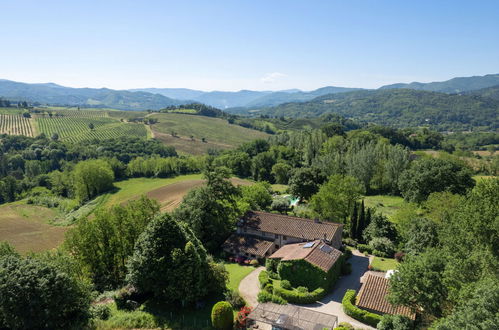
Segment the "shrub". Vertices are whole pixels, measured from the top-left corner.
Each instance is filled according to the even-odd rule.
[[[357,248],[360,252],[365,253],[367,252],[368,254],[372,253],[372,249],[371,246],[370,246],[366,244],[359,244],[358,243]]]
[[[394,257],[398,262],[402,262],[405,256],[405,253],[403,252],[399,252],[395,253]]]
[[[340,322],[338,326],[339,327],[334,328],[334,330],[355,330],[355,329],[350,323],[346,322]]]
[[[287,304],[288,303],[285,299],[280,296],[276,295],[272,295],[272,300],[271,298],[272,303],[283,305]]]
[[[92,306],[90,311],[93,319],[106,320],[110,317],[111,313],[111,312],[110,308],[108,304],[98,304]]]
[[[270,283],[270,278],[269,280],[268,272],[267,271],[263,271],[259,274],[259,278],[260,288],[262,288],[263,289],[266,285]]]
[[[373,254],[377,255],[381,252],[382,256],[386,257],[391,256],[393,255],[395,248],[393,242],[389,239],[385,237],[375,237],[369,242],[369,246],[373,249]],[[378,254],[374,253],[374,251],[379,251]]]
[[[288,290],[281,287],[274,287],[274,295],[278,295],[283,298],[287,301],[291,303],[304,304],[310,304],[315,302],[321,299],[325,296],[326,292],[323,288],[319,288],[311,292],[301,292],[297,290]]]
[[[348,238],[343,238],[342,241],[343,244],[346,245],[354,247],[358,244],[357,243],[353,238],[346,237]]]
[[[352,255],[352,250],[348,248],[347,247],[343,253],[344,260],[348,260]]]
[[[270,273],[272,272],[277,273],[277,269],[279,264],[279,260],[277,259],[266,258],[265,266],[268,272]]]
[[[349,316],[357,320],[367,324],[371,326],[376,327],[381,320],[381,316],[361,309],[354,305],[355,297],[356,293],[355,290],[347,290],[344,297],[343,296],[342,304],[344,312]]]
[[[280,284],[283,289],[291,290],[292,288],[292,287],[289,281],[287,280],[282,280]]]
[[[308,293],[308,288],[307,288],[303,286],[300,286],[295,289],[300,293]]]
[[[224,301],[220,301],[213,306],[211,314],[211,318],[212,324],[214,328],[224,330],[228,329],[232,329],[234,321],[233,317],[232,306],[228,302]]]
[[[247,318],[249,314],[250,314],[252,309],[250,307],[246,307],[246,306],[241,308],[236,317],[236,328],[239,329],[247,329]]]
[[[274,292],[273,291],[273,285],[272,283],[268,283],[265,287],[264,290],[270,293]]]
[[[343,263],[341,269],[341,274],[343,275],[347,275],[351,274],[352,270],[352,265],[349,263]]]
[[[237,290],[228,290],[225,294],[225,300],[229,303],[235,308],[239,309],[243,307],[246,303]]]
[[[272,300],[272,293],[263,290],[259,292],[257,296],[257,300],[259,303],[263,303],[268,302]]]
[[[119,311],[113,314],[106,322],[106,326],[110,329],[133,329],[146,328],[151,329],[158,328],[157,322],[155,318],[152,314],[142,311],[136,310],[138,311],[128,312]]]
[[[383,258],[385,258],[389,256],[385,253],[381,251],[377,250],[373,250],[372,253],[372,255]]]
[[[382,316],[381,320],[378,324],[376,329],[385,330],[410,330],[413,328],[412,325],[412,321],[408,318],[404,316],[400,315],[394,315],[386,314]]]
[[[250,261],[250,265],[255,267],[259,266],[259,263],[257,259],[254,259]]]
[[[132,310],[136,309],[139,305],[138,301],[143,299],[135,287],[131,286],[125,286],[119,290],[114,297],[115,302],[118,309]]]

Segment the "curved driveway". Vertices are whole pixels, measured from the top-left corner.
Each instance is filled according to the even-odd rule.
[[[360,279],[367,270],[369,263],[369,258],[354,250],[353,256],[348,260],[352,265],[352,273],[348,275],[340,277],[332,292],[320,301],[314,304],[300,305],[303,307],[325,313],[338,316],[338,322],[348,322],[353,325],[356,329],[375,329],[350,317],[343,312],[341,302],[345,292],[349,289],[359,290],[361,284]],[[249,274],[240,282],[239,289],[240,294],[245,300],[249,306],[256,306],[257,302],[256,298],[259,291],[259,285],[258,276],[261,271],[265,269],[264,267],[259,267]]]

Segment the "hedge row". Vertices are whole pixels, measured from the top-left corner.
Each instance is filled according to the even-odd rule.
[[[359,321],[374,327],[381,321],[382,316],[361,309],[354,305],[355,298],[356,294],[356,290],[347,290],[344,297],[343,296],[342,304],[344,312],[349,316]]]
[[[261,271],[258,277],[261,289],[265,288],[266,285],[270,283],[270,281],[269,276],[267,271]]]
[[[264,290],[263,290],[259,292],[257,296],[257,300],[259,303],[263,303],[268,302],[270,301],[274,303],[283,305],[287,304],[287,301],[283,298],[277,295],[276,295]]]
[[[311,292],[300,292],[296,290],[290,290],[277,286],[275,286],[273,291],[274,295],[279,295],[287,301],[291,303],[304,304],[310,304],[315,302],[321,299],[325,296],[326,292],[323,288],[318,288]]]

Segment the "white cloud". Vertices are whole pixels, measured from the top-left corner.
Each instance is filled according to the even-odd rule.
[[[276,72],[271,72],[273,73],[268,73],[264,75],[261,79],[262,82],[265,83],[270,84],[275,82],[280,78],[286,77],[287,75],[282,73]]]

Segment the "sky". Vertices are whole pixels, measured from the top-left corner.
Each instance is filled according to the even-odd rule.
[[[188,88],[204,90],[277,90],[295,88],[310,90],[325,86],[376,88],[389,83],[418,81],[425,82],[446,80],[453,77],[499,73],[499,1],[422,1],[350,0],[346,1],[280,0],[133,1],[121,0],[49,1],[0,0],[0,39],[2,43],[0,54],[0,78],[25,82],[53,82],[66,86],[123,89],[154,87],[161,88]]]

